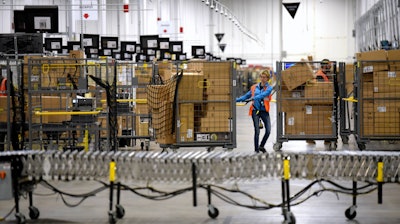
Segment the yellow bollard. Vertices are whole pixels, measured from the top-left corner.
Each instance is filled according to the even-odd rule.
[[[289,159],[284,159],[283,164],[283,175],[285,180],[289,180],[290,178],[290,163]]]
[[[115,172],[116,174],[116,165],[115,161],[111,161],[109,167],[110,167],[109,176],[109,180],[110,182],[114,182],[116,177]]]

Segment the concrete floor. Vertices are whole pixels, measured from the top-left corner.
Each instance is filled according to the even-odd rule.
[[[129,191],[122,191],[121,205],[125,208],[125,215],[122,219],[118,219],[118,223],[137,223],[144,224],[149,223],[221,224],[268,223],[283,223],[282,209],[278,207],[267,210],[256,210],[230,204],[214,196],[212,198],[212,203],[219,211],[219,216],[215,219],[208,217],[207,198],[207,191],[199,188],[197,192],[197,206],[193,206],[193,192],[189,191],[166,200],[156,201],[141,197]],[[345,217],[344,212],[352,203],[352,196],[327,192],[314,196],[302,203],[291,208],[298,224],[330,223],[377,224],[400,223],[400,188],[399,184],[384,184],[383,189],[383,204],[378,204],[377,191],[357,197],[357,215],[355,219],[349,220]],[[34,192],[34,205],[40,210],[40,216],[38,220],[29,220],[28,199],[22,198],[20,205],[21,211],[27,218],[27,223],[108,223],[109,197],[109,190],[98,192],[95,197],[89,197],[77,207],[69,207],[64,204],[62,198],[41,185],[38,185]],[[278,204],[282,202],[281,191],[281,182],[279,178],[248,181],[226,182],[217,185],[232,189],[238,189],[248,193],[261,200],[273,204]],[[251,119],[247,114],[248,106],[239,106],[237,110],[237,148],[233,151],[253,151],[252,143],[253,135]],[[93,181],[50,181],[54,186],[63,191],[74,194],[87,193],[101,187],[100,183]],[[315,145],[310,145],[302,141],[290,141],[283,143],[282,150],[295,151],[320,150],[327,150],[322,141],[317,141]],[[159,190],[168,192],[189,187],[191,184],[169,183],[135,183],[131,182],[126,184],[132,187],[149,185]],[[292,179],[290,183],[290,194],[294,195],[306,187],[312,180],[300,180]],[[276,123],[274,110],[271,114],[272,133],[267,143],[267,152],[272,153],[273,144],[276,140]],[[221,192],[241,203],[252,206],[261,204],[240,194]],[[11,211],[14,205],[14,200],[0,201],[0,216],[4,217]],[[339,139],[337,150],[358,150],[352,138],[348,145],[342,145]],[[304,199],[323,186],[333,187],[325,183],[324,185],[315,185],[306,192],[299,200]],[[1,223],[15,223],[14,212]],[[351,189],[352,183],[344,181],[332,180]],[[72,204],[78,203],[80,199],[66,197],[66,201]],[[177,150],[206,150],[203,148],[181,148]],[[150,150],[162,150],[155,144],[151,144]],[[151,194],[150,190],[146,190],[141,193]],[[215,150],[224,150],[216,148]]]

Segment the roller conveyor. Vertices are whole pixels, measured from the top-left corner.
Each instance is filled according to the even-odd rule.
[[[400,160],[400,152],[354,152],[350,151],[336,152],[281,153],[263,154],[221,151],[208,152],[204,151],[156,152],[103,152],[99,151],[89,152],[67,151],[22,151],[16,152],[10,151],[0,153],[0,157],[20,156],[23,166],[22,175],[35,179],[71,179],[88,180],[93,179],[104,180],[108,179],[110,161],[115,160],[117,168],[117,177],[126,180],[142,181],[183,182],[190,182],[192,178],[191,166],[195,163],[198,181],[202,183],[248,180],[262,178],[278,178],[282,176],[283,168],[282,163],[283,157],[290,159],[290,172],[291,178],[306,179],[314,179],[319,178],[358,181],[376,182],[377,170],[377,162],[383,162],[383,182],[399,182]]]

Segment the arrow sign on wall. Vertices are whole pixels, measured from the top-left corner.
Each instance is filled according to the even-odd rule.
[[[219,43],[221,41],[224,35],[224,33],[216,33],[215,35]]]
[[[227,44],[219,44],[219,48],[220,48],[222,52],[224,52],[226,45]]]
[[[298,9],[300,3],[299,2],[297,3],[283,3],[283,4],[293,19],[294,19],[296,13]]]

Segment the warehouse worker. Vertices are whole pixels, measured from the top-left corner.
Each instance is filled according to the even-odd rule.
[[[269,70],[265,70],[260,73],[260,83],[254,84],[248,92],[242,96],[236,99],[236,102],[246,102],[253,101],[250,107],[249,114],[252,117],[254,129],[254,148],[256,153],[260,152],[266,153],[266,149],[264,147],[268,138],[270,134],[271,128],[269,113],[270,106],[269,103],[271,99],[271,95],[273,88],[269,83],[270,78],[271,74]],[[264,124],[265,128],[265,133],[260,144],[259,145],[260,123],[260,118]]]
[[[331,69],[331,64],[329,60],[330,59],[323,59],[320,64],[320,68],[316,73],[316,79],[317,81],[328,82],[330,81],[327,75],[330,73]]]

